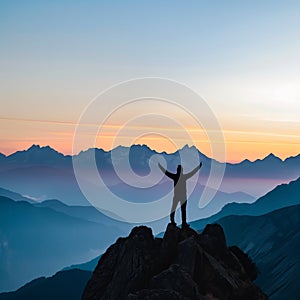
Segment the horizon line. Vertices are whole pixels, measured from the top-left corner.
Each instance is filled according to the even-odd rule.
[[[76,156],[83,152],[85,152],[91,149],[94,149],[101,150],[107,153],[112,151],[120,147],[129,148],[133,147],[134,146],[138,146],[142,147],[145,146],[151,150],[159,154],[165,153],[168,155],[172,155],[186,147],[191,148],[196,148],[200,153],[208,158],[216,161],[221,163],[232,164],[239,164],[243,162],[247,161],[252,163],[257,161],[261,161],[270,156],[275,156],[273,157],[277,158],[283,162],[288,159],[296,157],[300,155],[300,153],[286,157],[283,159],[271,152],[267,155],[261,159],[257,158],[253,160],[246,158],[240,161],[226,161],[222,162],[212,157],[208,156],[202,152],[199,148],[194,145],[190,146],[187,144],[173,152],[163,151],[156,151],[158,150],[152,148],[146,144],[132,144],[129,146],[119,145],[115,147],[108,150],[106,150],[100,147],[89,148],[82,150],[81,150],[76,154],[67,154],[57,150],[49,144],[45,145],[35,144],[33,143],[31,146],[26,149],[17,150],[7,155],[3,153],[0,150],[0,154],[2,154],[6,158],[11,156],[18,152],[25,152],[29,150],[29,149],[33,147],[37,147],[41,149],[44,148],[49,148],[64,156],[72,156],[70,157]]]

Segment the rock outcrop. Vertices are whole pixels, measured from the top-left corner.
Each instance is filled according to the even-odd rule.
[[[150,228],[143,226],[133,228],[129,236],[125,238],[119,238],[116,243],[109,247],[106,253],[102,256],[87,285],[82,296],[82,300],[100,300],[104,299],[119,300],[125,299],[132,300],[150,300],[154,299],[175,300],[200,299],[207,300],[212,299],[233,300],[237,299],[250,300],[269,299],[253,282],[257,274],[255,265],[246,254],[237,247],[227,247],[224,233],[222,227],[216,224],[208,225],[201,234],[190,228],[181,229],[169,224],[163,238],[154,238]]]

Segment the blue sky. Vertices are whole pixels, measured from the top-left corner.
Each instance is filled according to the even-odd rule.
[[[267,126],[284,131],[279,134],[294,136],[281,142],[291,144],[289,154],[295,153],[295,142],[299,137],[295,129],[298,125],[300,106],[300,54],[300,1],[66,1],[55,1],[0,1],[0,72],[1,88],[0,95],[2,110],[0,116],[5,118],[75,122],[86,104],[102,89],[123,80],[146,76],[165,77],[185,83],[201,94],[216,112],[225,128],[233,130],[244,126],[246,131],[263,131]],[[21,131],[22,123],[4,123],[6,128],[11,128],[12,137]],[[2,142],[11,142],[4,133],[0,131]],[[247,121],[235,124],[231,121],[236,117]],[[34,138],[31,129],[21,134]],[[258,119],[261,127],[246,125],[255,124]],[[266,124],[266,119],[277,124]]]

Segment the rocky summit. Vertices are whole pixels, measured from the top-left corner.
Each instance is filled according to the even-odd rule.
[[[199,233],[190,228],[181,229],[169,223],[163,238],[155,238],[150,228],[143,226],[133,228],[129,236],[125,238],[119,238],[116,243],[109,247],[104,255],[100,258],[99,262],[85,288],[82,298],[84,300],[99,300],[103,299],[120,300],[124,299],[133,300],[150,300],[154,299],[173,300],[201,299],[202,300],[225,299],[236,300],[234,299],[252,300],[269,299],[252,281],[258,276],[256,266],[246,254],[236,246],[228,247],[222,227],[217,224],[207,225],[203,232]]]

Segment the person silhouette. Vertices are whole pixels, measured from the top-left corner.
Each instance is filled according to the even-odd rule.
[[[174,193],[172,206],[171,210],[170,215],[171,224],[176,225],[174,218],[175,216],[175,211],[179,202],[180,202],[181,208],[182,223],[182,227],[187,227],[189,226],[186,221],[186,207],[187,203],[186,186],[186,181],[191,177],[201,168],[202,164],[202,161],[197,167],[190,172],[185,174],[183,174],[183,169],[181,165],[178,165],[176,173],[172,173],[168,171],[164,168],[162,166],[159,162],[158,165],[161,171],[167,176],[173,180],[174,186]]]

